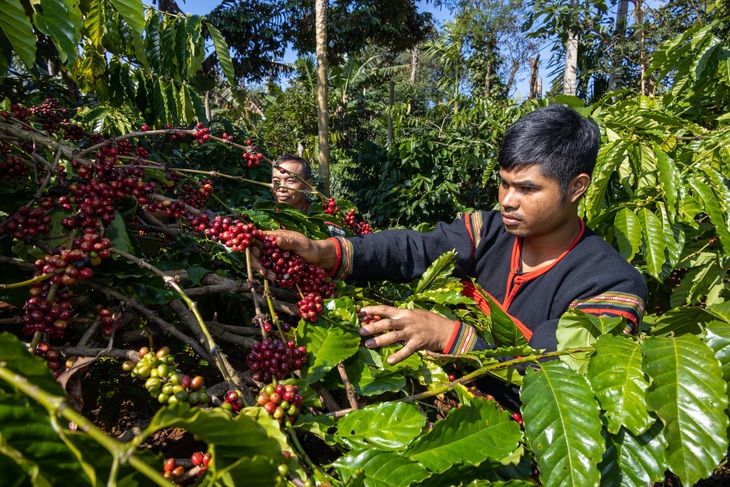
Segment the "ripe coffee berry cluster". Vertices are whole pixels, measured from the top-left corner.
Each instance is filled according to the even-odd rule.
[[[112,332],[120,331],[121,323],[118,316],[116,316],[108,309],[104,308],[99,311],[98,315],[101,322],[101,327],[102,335],[107,338],[111,338]]]
[[[224,400],[221,405],[222,409],[232,412],[237,412],[241,410],[244,406],[243,400],[240,394],[236,390],[232,390],[227,392]]]
[[[263,157],[262,153],[258,152],[258,148],[252,144],[251,140],[247,140],[246,145],[247,147],[243,154],[243,159],[245,160],[248,167],[254,167],[260,165],[260,162]]]
[[[325,271],[319,266],[305,262],[299,255],[282,249],[277,245],[274,237],[261,237],[264,253],[260,260],[263,266],[274,271],[278,275],[277,285],[286,288],[295,289],[305,296],[298,304],[300,316],[311,321],[316,321],[318,317],[323,311],[322,302],[323,298],[334,297],[335,283],[328,278]]]
[[[5,180],[10,180],[28,176],[29,172],[29,168],[20,157],[13,155],[9,155],[5,157],[5,161],[0,163],[0,179]]]
[[[209,135],[210,130],[209,128],[205,128],[202,122],[198,122],[193,132],[193,136],[197,139],[198,144],[202,144],[210,139],[210,133]]]
[[[35,237],[40,235],[47,234],[50,230],[51,217],[47,214],[49,209],[53,208],[53,201],[49,198],[43,198],[37,207],[31,208],[27,206],[21,206],[18,210],[12,217],[8,219],[0,229],[0,233],[6,233],[10,235],[14,238],[20,240],[27,236]]]
[[[298,392],[298,388],[294,385],[289,384],[285,385],[279,384],[275,386],[272,383],[263,388],[257,397],[257,404],[262,407],[277,421],[282,422],[286,419],[293,423],[301,410],[301,405],[303,401],[303,397]]]
[[[122,364],[123,370],[131,372],[131,376],[146,379],[145,386],[153,398],[155,396],[160,403],[172,405],[181,402],[187,402],[193,405],[205,405],[208,401],[207,391],[202,376],[191,377],[177,372],[174,365],[174,357],[170,352],[168,347],[162,347],[155,352],[144,346],[139,351],[140,359],[136,364],[132,361],[127,361]]]
[[[182,199],[190,206],[200,209],[205,207],[208,200],[213,193],[213,181],[209,179],[200,182],[200,186],[198,187],[186,183],[182,187]]]
[[[242,252],[250,245],[252,240],[261,236],[261,232],[251,223],[245,223],[240,220],[235,220],[229,217],[222,217],[218,215],[210,222],[208,227],[203,230],[204,235],[214,241],[218,241],[235,252]],[[194,226],[197,220],[192,220]]]
[[[72,310],[70,300],[73,294],[66,289],[57,289],[50,301],[48,298],[53,285],[48,280],[32,286],[30,290],[31,297],[26,302],[25,313],[21,319],[23,324],[23,333],[31,335],[37,332],[43,332],[52,337],[60,338],[64,335],[66,328],[71,324]]]
[[[268,382],[274,377],[280,380],[285,379],[291,372],[299,369],[305,365],[307,361],[307,350],[305,346],[301,346],[297,347],[293,339],[285,342],[280,339],[270,339],[268,338],[261,341],[255,341],[251,351],[246,358],[248,366],[252,373],[252,378],[260,382]]]
[[[327,214],[334,215],[340,212],[340,208],[337,204],[334,198],[329,198],[325,203],[323,209],[323,213]]]
[[[54,372],[54,378],[57,378],[63,371],[61,364],[61,355],[56,351],[51,349],[49,343],[45,341],[40,341],[36,347],[35,354],[45,359],[47,367]]]
[[[178,465],[175,458],[170,457],[165,460],[162,473],[164,478],[174,481],[183,477],[186,471],[185,466],[183,465]],[[197,476],[199,477],[207,472],[209,463],[212,458],[210,453],[196,452],[191,455],[190,460],[194,468],[197,467]]]

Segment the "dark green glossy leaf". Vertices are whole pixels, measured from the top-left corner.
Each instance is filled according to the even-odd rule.
[[[730,383],[730,323],[726,322],[714,321],[707,324],[705,341],[709,347],[713,350],[715,356],[720,362],[724,380]]]
[[[562,362],[551,361],[540,364],[543,370],[536,372],[529,368],[519,395],[523,403],[522,412],[526,437],[537,461],[541,480],[546,487],[561,486],[585,486],[598,485],[600,474],[596,466],[604,454],[604,441],[601,435],[601,422],[599,416],[599,406],[589,385],[585,378]]]
[[[321,379],[324,375],[338,364],[356,353],[360,345],[360,336],[353,332],[346,331],[338,327],[326,328],[310,324],[302,324],[297,329],[301,339],[301,344],[307,346],[309,358],[309,367],[306,373],[307,384],[311,384]]]
[[[730,254],[730,232],[728,230],[730,223],[725,212],[721,210],[727,206],[727,201],[723,202],[707,183],[696,177],[689,179],[689,183],[692,188],[699,196],[704,204],[704,209],[715,228],[718,237],[724,249],[726,255]]]
[[[692,485],[698,480],[709,476],[726,453],[728,418],[724,412],[728,404],[726,384],[723,379],[720,363],[710,348],[696,336],[685,335],[676,338],[650,337],[642,345],[644,356],[644,369],[652,381],[646,397],[648,408],[656,413],[665,424],[665,434],[668,444],[665,454],[667,467],[680,478],[684,485]]]
[[[144,12],[143,5],[141,0],[110,0],[112,4],[135,33],[142,35],[145,30]]]
[[[642,232],[644,237],[644,256],[646,260],[647,272],[659,280],[662,270],[662,266],[665,260],[665,248],[664,231],[661,221],[656,215],[646,208],[642,208],[638,213],[639,220],[641,221]]]
[[[468,406],[450,410],[446,418],[437,422],[429,433],[419,437],[405,453],[410,458],[417,461],[429,470],[436,473],[443,472],[458,464],[477,465],[490,458],[498,461],[508,456],[518,447],[521,435],[518,424],[511,419],[510,413],[499,409],[494,401],[480,401]]]
[[[354,451],[341,457],[333,464],[344,481],[349,482],[361,475],[363,476],[363,485],[370,487],[406,487],[428,477],[429,473],[417,462],[393,452],[383,452],[373,449]]]
[[[179,106],[178,115],[182,123],[187,125],[193,122],[196,116],[195,111],[190,93],[192,88],[186,84],[182,84],[178,93],[178,104]]]
[[[687,334],[700,335],[703,331],[703,325],[713,320],[713,315],[703,308],[686,306],[678,308],[671,309],[663,315],[658,318],[651,328],[651,335],[664,335],[673,334],[677,336]]]
[[[349,413],[338,422],[337,436],[342,440],[352,449],[372,447],[382,450],[401,450],[407,447],[421,432],[426,422],[426,416],[416,405],[403,402],[386,402],[369,406]]]
[[[0,27],[18,55],[28,69],[31,69],[35,63],[36,55],[36,39],[30,22],[21,3],[15,0],[0,0],[0,9],[3,13],[0,17]]]
[[[641,242],[641,225],[639,219],[633,211],[627,208],[623,208],[617,212],[614,221],[617,241],[621,255],[626,259],[630,261],[639,249]]]
[[[40,31],[49,36],[57,48],[61,62],[71,64],[76,60],[79,41],[82,19],[78,3],[72,0],[41,0],[39,9],[34,16],[35,25]]]
[[[590,361],[587,377],[608,421],[608,431],[615,435],[623,425],[636,435],[641,434],[647,430],[655,420],[649,416],[645,403],[645,392],[649,385],[642,369],[642,356],[639,344],[628,337],[606,335],[599,337],[595,345],[595,354]]]
[[[625,428],[621,428],[617,435],[606,434],[606,452],[600,465],[601,473],[601,487],[643,487],[660,482],[664,479],[664,456],[665,440],[662,433],[663,425],[658,419],[646,432],[637,437]]]
[[[158,14],[149,15],[146,25],[145,40],[145,48],[146,56],[152,68],[157,75],[162,75],[162,58],[160,42],[160,18]]]
[[[229,48],[224,37],[216,27],[210,23],[205,22],[205,25],[209,32],[210,33],[221,68],[229,84],[230,85],[235,87],[237,85],[232,61],[230,55]]]

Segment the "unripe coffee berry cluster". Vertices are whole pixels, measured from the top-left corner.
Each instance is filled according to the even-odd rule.
[[[168,347],[162,347],[155,352],[144,347],[139,350],[140,359],[136,364],[132,361],[125,361],[122,366],[125,371],[130,371],[132,377],[146,378],[145,387],[152,397],[156,397],[160,403],[171,405],[182,402],[187,402],[193,405],[204,405],[209,401],[203,377],[197,376],[192,378],[176,371],[174,364],[174,357],[170,352]]]
[[[247,364],[252,373],[252,378],[260,382],[268,382],[274,377],[280,380],[284,379],[292,372],[299,369],[305,365],[307,361],[307,350],[305,346],[301,346],[297,347],[293,339],[285,342],[280,339],[270,339],[268,338],[261,341],[255,341],[251,351],[247,356]]]
[[[289,384],[284,385],[280,384],[276,385],[270,384],[263,388],[257,397],[257,404],[262,407],[277,421],[282,422],[286,419],[293,423],[301,410],[301,405],[303,401],[303,397],[298,392],[297,386]]]

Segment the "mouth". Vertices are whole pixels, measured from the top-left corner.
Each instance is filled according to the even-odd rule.
[[[504,214],[506,213],[501,213],[503,220],[504,225],[508,226],[512,226],[517,225],[522,222],[521,221],[521,220],[510,215]]]

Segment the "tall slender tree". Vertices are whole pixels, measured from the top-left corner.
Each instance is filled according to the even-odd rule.
[[[319,147],[318,154],[319,176],[322,182],[324,194],[329,194],[330,188],[329,149],[329,126],[327,86],[327,0],[316,0],[316,46],[317,68],[317,89],[318,111],[318,135]]]

